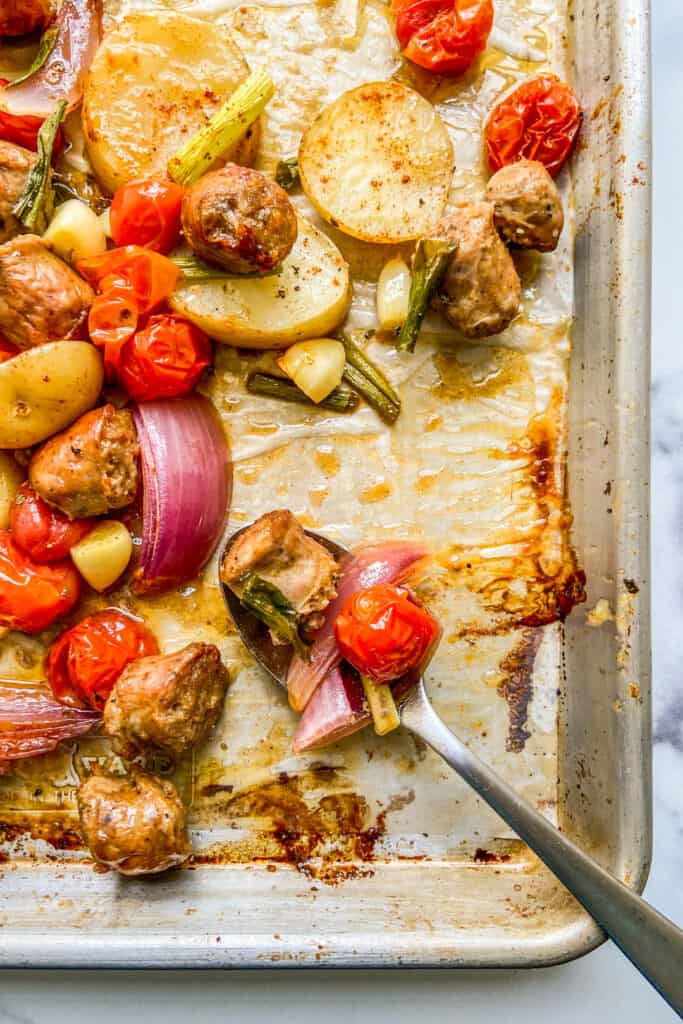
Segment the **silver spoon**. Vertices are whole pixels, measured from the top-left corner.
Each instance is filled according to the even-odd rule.
[[[401,724],[418,736],[443,758],[489,805],[543,861],[676,1012],[683,1019],[683,931],[631,890],[583,851],[524,799],[455,735],[438,716],[430,702],[421,678],[399,706]],[[284,687],[292,647],[273,645],[264,626],[242,607],[238,598],[221,582],[224,597],[231,615],[246,647],[255,659],[280,685]],[[322,535],[307,531],[309,535],[324,545],[338,559],[350,554],[347,550]],[[242,531],[229,538],[226,551]]]

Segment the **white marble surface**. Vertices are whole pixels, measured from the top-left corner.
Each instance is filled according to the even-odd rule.
[[[62,1024],[86,1017],[95,1024],[141,1019],[151,1024],[185,1022],[190,1015],[205,1024],[226,1020],[307,1024],[324,1018],[331,1024],[373,1020],[377,1024],[446,1019],[478,1024],[497,1018],[511,1024],[551,1018],[555,1024],[596,1021],[661,1024],[677,1018],[612,946],[608,945],[574,964],[540,971],[436,972],[211,973],[139,974],[132,972],[6,972],[0,976],[0,1024]],[[655,752],[655,857],[646,896],[683,927],[683,687],[680,669],[683,656],[683,350],[680,327],[683,320],[683,290],[680,283],[680,250],[683,222],[679,180],[683,156],[683,138],[679,130],[683,77],[683,10],[680,0],[654,0],[655,156],[655,243],[653,345],[653,520]]]

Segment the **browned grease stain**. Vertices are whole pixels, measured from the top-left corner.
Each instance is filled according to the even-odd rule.
[[[473,397],[490,398],[514,388],[531,388],[532,382],[528,363],[524,354],[511,349],[498,348],[485,353],[444,351],[435,353],[434,363],[439,375],[439,380],[433,390],[439,398],[450,401],[465,400],[471,401]]]
[[[0,822],[0,844],[4,845],[20,840],[41,840],[51,845],[56,851],[75,851],[84,849],[84,844],[75,826],[75,820],[56,818],[48,814],[31,814],[18,818],[11,822]]]
[[[473,861],[476,863],[486,864],[497,863],[509,863],[512,857],[508,854],[497,854],[482,848],[477,848],[473,856]]]
[[[315,460],[324,475],[328,478],[332,478],[339,472],[340,464],[339,455],[329,446],[326,445],[316,448],[314,455]]]
[[[519,753],[523,750],[530,733],[526,727],[529,705],[532,695],[533,668],[541,637],[538,630],[529,629],[524,631],[519,642],[502,661],[500,667],[503,676],[498,684],[498,694],[507,701],[509,712],[509,725],[505,748],[509,752]]]
[[[387,480],[381,480],[359,492],[359,500],[361,504],[368,504],[377,503],[385,500],[392,492],[392,486]]]
[[[343,773],[334,767],[317,764],[298,774],[282,772],[276,777],[233,793],[230,786],[209,785],[203,788],[202,795],[219,797],[212,811],[222,823],[238,826],[243,821],[258,822],[247,841],[218,844],[193,856],[193,864],[221,864],[265,861],[290,865],[309,878],[332,884],[370,874],[377,843],[385,833],[387,815],[404,807],[415,799],[414,791],[396,794],[373,820],[366,798],[348,788]]]

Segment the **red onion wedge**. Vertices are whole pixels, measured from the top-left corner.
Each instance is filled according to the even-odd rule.
[[[356,673],[344,663],[329,672],[309,701],[299,721],[293,744],[293,752],[298,753],[323,747],[338,741],[368,726],[373,721],[366,702],[363,687]],[[401,698],[416,681],[417,676],[410,675],[400,680],[391,688],[395,698]]]
[[[138,591],[160,590],[175,586],[197,575],[212,555],[224,529],[232,488],[232,467],[227,440],[213,405],[201,395],[193,394],[186,397],[143,402],[135,407],[134,416],[141,450],[143,489],[143,538],[135,585]]]
[[[56,701],[43,684],[22,682],[11,680],[0,680],[0,774],[9,770],[13,761],[47,753],[55,749],[61,741],[75,738],[91,730],[101,719],[99,712],[68,707]]]
[[[54,45],[45,63],[32,75],[14,88],[5,89],[0,98],[0,107],[14,115],[32,115],[45,118],[51,114],[59,101],[66,100],[68,110],[75,108],[81,102],[86,76],[99,45],[101,34],[101,0],[62,0],[55,21],[57,33]]]
[[[427,556],[428,550],[423,544],[413,541],[388,541],[367,546],[352,552],[342,565],[337,597],[327,608],[323,625],[314,635],[309,662],[294,654],[289,667],[287,682],[290,704],[294,710],[303,711],[315,692],[329,672],[341,662],[341,656],[334,633],[335,620],[346,601],[352,594],[375,584],[401,582],[415,570],[417,564]]]

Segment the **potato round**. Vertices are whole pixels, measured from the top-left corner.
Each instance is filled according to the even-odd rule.
[[[344,319],[350,303],[351,291],[348,267],[334,243],[302,217],[298,217],[298,235],[294,247],[277,274],[261,278],[242,278],[218,279],[181,285],[169,300],[175,310],[200,326],[210,337],[230,345],[261,349],[284,348],[299,340],[322,336],[330,332]]]
[[[95,405],[103,385],[103,368],[101,355],[91,343],[78,341],[55,341],[27,350],[0,365],[0,449],[26,448],[39,443],[68,426],[82,414]]]
[[[435,108],[415,91],[400,83],[389,81],[362,85],[344,94],[321,113],[305,133],[300,146],[298,162],[302,186],[319,213],[334,226],[357,238],[376,243],[398,243],[426,235],[443,213],[448,198],[454,166],[453,148],[446,128]]]
[[[85,91],[82,114],[87,150],[97,176],[103,185],[112,192],[132,178],[166,174],[166,163],[214,113],[248,75],[248,64],[224,27],[176,12],[164,11],[163,15],[149,12],[132,13],[106,36],[92,64]],[[225,158],[244,164],[252,163],[258,143],[258,121],[247,136]]]

